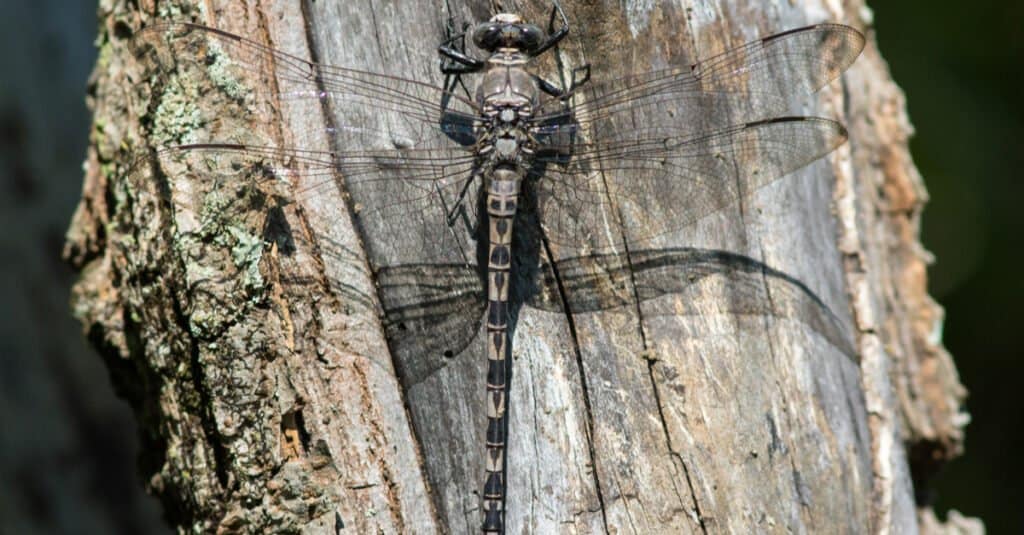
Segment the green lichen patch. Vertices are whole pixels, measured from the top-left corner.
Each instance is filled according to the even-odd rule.
[[[254,231],[262,217],[262,193],[247,184],[227,183],[216,183],[202,198],[197,228],[186,232],[179,232],[175,239],[180,256],[184,262],[186,278],[192,298],[189,313],[190,329],[193,335],[202,340],[214,340],[255,306],[263,302],[266,295],[266,282],[260,271],[260,263],[263,257],[264,243],[259,234]]]
[[[201,110],[197,104],[199,100],[199,94],[195,86],[172,83],[164,86],[164,90],[152,116],[151,142],[158,146],[195,142],[199,139],[197,133],[205,124]],[[176,81],[177,77],[171,79]]]
[[[140,45],[141,61],[147,65],[156,101],[150,108],[150,145],[165,146],[175,144],[226,141],[235,136],[252,130],[250,123],[255,95],[247,80],[248,71],[225,51],[226,45],[198,31],[178,36],[167,36],[167,41],[152,36]]]
[[[105,71],[110,67],[114,54],[114,49],[110,41],[106,32],[101,32],[97,37],[93,44],[98,48],[98,53],[96,63],[96,71]]]
[[[207,60],[207,72],[212,82],[228,96],[235,101],[242,102],[253,94],[245,80],[235,75],[241,69],[222,48],[218,41],[210,41],[209,52]]]
[[[201,13],[206,13],[201,3],[194,6],[187,4],[183,6],[176,2],[161,2],[158,6],[157,13],[159,17],[163,19],[178,20],[184,18],[184,16],[191,11],[193,7],[199,8]]]
[[[227,228],[236,242],[232,250],[232,257],[236,267],[243,272],[243,283],[248,293],[254,293],[263,289],[265,282],[263,277],[259,270],[259,263],[263,253],[264,243],[262,238],[236,226]]]

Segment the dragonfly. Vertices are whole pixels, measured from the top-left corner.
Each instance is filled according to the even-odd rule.
[[[251,139],[220,139],[216,119],[199,123],[185,139],[156,123],[152,135],[168,142],[134,165],[171,176],[195,174],[212,184],[236,184],[280,190],[293,199],[310,198],[321,187],[341,187],[362,235],[368,261],[376,276],[388,339],[406,387],[422,380],[477,337],[485,339],[486,387],[485,473],[482,496],[483,533],[505,531],[507,417],[512,325],[516,300],[541,309],[578,313],[681,292],[695,280],[713,273],[730,273],[737,283],[766,275],[780,283],[795,315],[848,354],[853,352],[827,307],[802,283],[752,259],[721,251],[659,247],[668,237],[833,151],[848,138],[842,124],[826,118],[780,115],[795,97],[813,93],[840,75],[858,57],[865,40],[858,30],[840,24],[818,24],[771,35],[683,67],[606,79],[584,67],[573,71],[571,83],[561,86],[534,72],[535,60],[558,46],[570,31],[568,17],[555,1],[547,31],[512,13],[501,13],[473,28],[470,36],[482,58],[467,52],[463,34],[446,38],[438,48],[444,83],[315,63],[234,34],[190,22],[157,23],[134,36],[132,49],[155,74],[155,83],[172,84],[180,72],[202,72],[226,99],[249,106],[255,97],[320,101],[340,118],[326,129],[333,150],[322,151],[278,146]],[[266,72],[276,72],[274,84],[237,84]],[[737,301],[747,313],[770,313],[752,299]],[[477,77],[475,95],[465,90],[462,80]]]

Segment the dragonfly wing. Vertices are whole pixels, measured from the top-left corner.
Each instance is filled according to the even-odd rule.
[[[480,114],[476,104],[462,96],[431,84],[384,74],[315,63],[228,32],[188,22],[167,22],[149,26],[139,31],[129,43],[133,52],[154,76],[167,80],[186,69],[198,69],[206,72],[213,84],[232,98],[243,101],[253,97],[273,100],[312,99],[324,102],[340,113],[364,114],[360,117],[343,117],[341,123],[376,124],[383,110],[390,117],[400,117],[404,125],[387,125],[404,131],[417,138],[431,132],[447,135],[456,142],[465,145],[473,141],[472,122]],[[276,74],[275,79],[267,79],[271,72]]]
[[[409,264],[382,268],[376,273],[385,319],[385,329],[403,382],[408,389],[421,382],[462,354],[479,332],[486,301],[479,272],[475,267],[458,264]]]
[[[447,213],[445,207],[453,205],[466,188],[464,205],[475,208],[477,189],[464,187],[473,179],[474,156],[461,148],[448,148],[341,152],[311,151],[239,144],[209,143],[173,146],[139,157],[132,166],[132,174],[158,174],[174,178],[168,181],[170,192],[187,190],[189,195],[208,195],[213,189],[228,187],[248,187],[289,202],[300,202],[315,196],[325,188],[339,188],[351,199],[356,219],[361,223],[365,232],[397,238],[398,232],[407,236],[418,226],[429,227],[436,237],[422,236],[432,244],[449,243],[457,233],[446,225]],[[394,263],[434,260],[429,258],[393,258]],[[344,213],[347,207],[341,206],[338,213]]]
[[[572,160],[566,165],[549,164],[537,180],[538,200],[551,241],[581,254],[622,251],[625,244],[631,249],[648,248],[659,238],[690,225],[701,218],[720,211],[777,179],[822,157],[846,141],[846,131],[840,124],[825,118],[788,117],[737,125],[702,136],[680,137],[674,128],[648,128],[620,132],[615,139],[604,142],[579,142],[572,148]]]
[[[695,133],[710,126],[728,124],[741,120],[762,119],[786,111],[794,99],[814,92],[836,78],[852,64],[864,46],[864,36],[854,28],[837,24],[818,24],[765,37],[700,61],[687,67],[667,69],[585,84],[575,92],[574,119],[585,128],[598,127],[602,121],[614,118],[624,121],[641,119],[639,125],[673,125],[689,128]],[[562,113],[563,100],[551,100],[540,110],[540,120]],[[707,123],[721,119],[726,123]]]

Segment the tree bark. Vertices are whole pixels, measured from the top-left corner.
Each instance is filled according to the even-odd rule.
[[[914,532],[922,525],[940,529],[921,497],[930,474],[962,451],[965,391],[939,338],[942,311],[925,293],[926,253],[916,239],[926,193],[907,151],[909,127],[902,98],[874,45],[869,10],[860,2],[773,6],[739,0],[717,3],[565,2],[572,33],[538,68],[556,78],[589,61],[602,77],[684,64],[771,33],[827,20],[849,24],[868,34],[868,47],[846,75],[808,102],[808,113],[843,120],[851,141],[824,159],[738,202],[739,217],[705,217],[675,246],[725,250],[752,258],[804,284],[831,310],[859,359],[849,359],[833,341],[787,315],[742,314],[729,307],[730,279],[710,276],[682,295],[656,299],[632,307],[567,314],[523,307],[513,343],[508,474],[508,532]],[[437,374],[403,389],[388,351],[373,273],[341,192],[322,189],[296,203],[248,191],[216,211],[217,224],[207,227],[211,200],[174,184],[125,179],[128,155],[157,142],[158,130],[212,130],[191,112],[217,118],[219,132],[248,132],[284,146],[329,150],[325,127],[339,122],[315,102],[242,103],[197,79],[190,94],[154,93],[125,47],[129,35],[157,19],[155,7],[142,1],[138,12],[103,4],[105,26],[96,73],[95,125],[81,204],[69,232],[66,254],[82,271],[75,292],[75,311],[125,388],[145,431],[144,471],[180,531],[462,533],[477,531],[483,468],[483,352],[474,344]],[[266,4],[262,2],[160,3],[160,14],[189,18],[325,63],[441,83],[434,54],[449,14],[442,2]],[[550,4],[533,0],[513,6],[529,20],[546,24]],[[471,23],[489,18],[494,6],[473,2],[452,14]],[[264,242],[265,228],[287,223],[293,243]],[[786,289],[762,273],[763,292],[784,306]],[[273,71],[253,75],[272,84]]]

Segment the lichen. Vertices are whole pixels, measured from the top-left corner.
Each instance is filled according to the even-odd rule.
[[[259,264],[263,253],[264,243],[261,237],[252,234],[237,226],[229,226],[228,230],[236,241],[235,245],[232,249],[232,256],[235,266],[241,270],[244,275],[243,283],[248,295],[256,294],[264,288],[264,280],[259,270]]]
[[[172,143],[195,142],[196,131],[202,128],[204,124],[201,111],[197,105],[198,95],[194,86],[186,86],[176,83],[178,76],[170,76],[171,83],[166,85],[154,114],[151,138],[156,145],[167,145]]]
[[[109,184],[111,180],[115,178],[118,170],[118,163],[113,161],[101,161],[99,171],[104,180]],[[103,126],[97,125],[97,130],[101,131]]]
[[[265,297],[266,282],[259,269],[265,245],[261,237],[251,230],[251,224],[245,220],[253,206],[252,195],[260,195],[248,185],[232,182],[224,183],[214,180],[212,189],[202,194],[202,202],[196,228],[189,231],[176,230],[174,237],[175,249],[184,263],[185,277],[193,297],[189,311],[189,328],[193,335],[202,340],[211,341],[222,335],[226,328],[238,320],[254,305],[261,303]]]
[[[107,71],[109,68],[114,56],[114,50],[105,32],[102,32],[93,43],[98,49],[96,69],[98,71]]]
[[[174,3],[163,2],[159,4],[157,13],[160,18],[169,19],[175,19],[182,18],[184,11],[181,6]]]
[[[207,68],[211,81],[220,89],[231,98],[240,102],[244,101],[251,93],[250,88],[233,73],[237,68],[234,62],[228,54],[224,52],[219,41],[211,40],[209,47],[209,54],[211,61]]]

